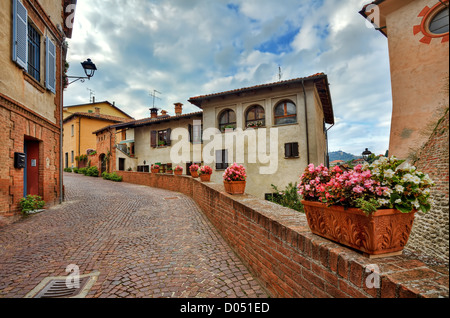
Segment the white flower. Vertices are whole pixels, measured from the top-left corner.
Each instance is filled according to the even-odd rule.
[[[389,200],[385,199],[378,199],[378,203],[383,206],[386,205],[388,205],[389,204]]]
[[[418,176],[413,176],[411,179],[411,181],[415,183],[415,184],[419,184],[421,180],[420,179]]]
[[[384,174],[385,177],[392,178],[394,175],[394,171],[393,171],[390,169],[389,169],[385,171]]]
[[[417,209],[421,208],[420,207],[420,204],[416,199],[413,203],[414,207]]]
[[[402,193],[403,193],[404,189],[405,188],[401,185],[396,185],[394,188],[397,192]]]
[[[426,188],[422,190],[422,193],[426,195],[429,195],[431,191],[429,188]]]
[[[399,204],[403,201],[401,199],[397,199],[396,201],[395,199],[395,203]]]

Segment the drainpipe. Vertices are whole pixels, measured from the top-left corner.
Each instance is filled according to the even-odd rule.
[[[78,156],[81,156],[81,149],[80,151],[81,147],[81,117],[79,117],[79,122],[78,139]],[[80,162],[79,160],[78,163]]]
[[[309,137],[308,119],[307,116],[308,114],[307,109],[307,105],[306,92],[304,84],[304,80],[302,80],[303,93],[304,97],[304,101],[305,117],[306,135],[307,153],[307,164],[310,164],[310,154]]]

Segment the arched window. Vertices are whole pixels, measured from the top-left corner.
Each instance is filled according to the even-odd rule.
[[[236,115],[234,111],[232,110],[226,110],[222,112],[219,117],[219,127],[220,131],[224,132],[226,128],[230,128],[235,129],[236,127]]]
[[[295,104],[289,101],[284,101],[280,103],[275,107],[275,125],[279,125],[297,123],[297,108]]]
[[[439,35],[444,34],[449,32],[449,10],[448,8],[444,8],[436,14],[431,20],[428,27],[430,31],[433,35]]]
[[[256,106],[252,106],[247,110],[246,117],[246,128],[251,127],[253,128],[265,126],[265,111],[263,107],[258,105],[254,105]]]

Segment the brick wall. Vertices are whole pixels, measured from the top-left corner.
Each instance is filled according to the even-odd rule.
[[[59,202],[59,156],[60,132],[58,127],[39,115],[29,110],[3,95],[0,94],[0,162],[2,163],[0,169],[0,225],[9,223],[16,220],[20,215],[19,201],[23,197],[24,177],[24,173],[23,169],[15,169],[14,164],[14,152],[24,152],[24,145],[25,135],[39,141],[39,194],[43,199],[50,206]]]
[[[242,260],[260,281],[272,296],[288,298],[294,297],[305,298],[330,297],[369,298],[448,297],[448,268],[430,268],[421,261],[400,256],[373,260],[366,258],[354,251],[312,234],[309,230],[305,216],[300,213],[248,195],[240,196],[231,196],[224,192],[223,185],[211,183],[201,183],[199,180],[184,176],[130,172],[117,172],[126,182],[175,191],[191,196]],[[377,288],[372,288],[366,281],[374,283],[374,274],[368,268],[378,269],[380,283]]]
[[[438,122],[433,132],[428,141],[417,154],[417,158],[414,164],[419,170],[428,173],[436,185],[432,190],[432,196],[435,202],[434,206],[427,215],[419,214],[416,219],[410,238],[408,245],[409,249],[428,255],[448,263],[449,261],[449,115],[448,108],[446,113]]]

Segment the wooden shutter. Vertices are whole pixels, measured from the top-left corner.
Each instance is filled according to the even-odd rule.
[[[151,138],[150,145],[152,148],[156,148],[157,146],[157,131],[151,131]]]
[[[292,146],[292,156],[295,157],[299,157],[299,145],[296,141],[296,143],[293,143]]]
[[[28,29],[27,14],[27,10],[19,0],[13,0],[13,55],[12,53],[13,61],[15,62],[21,67],[27,70],[28,56]]]
[[[293,144],[290,143],[286,143],[285,146],[285,158],[289,158],[292,157],[292,149],[291,145]]]
[[[166,131],[166,144],[167,146],[171,146],[171,128],[168,128]]]
[[[190,123],[188,126],[189,135],[189,139],[190,143],[193,143],[193,127]]]
[[[54,93],[56,93],[56,47],[49,37],[47,37],[46,40],[46,88],[53,92]]]

